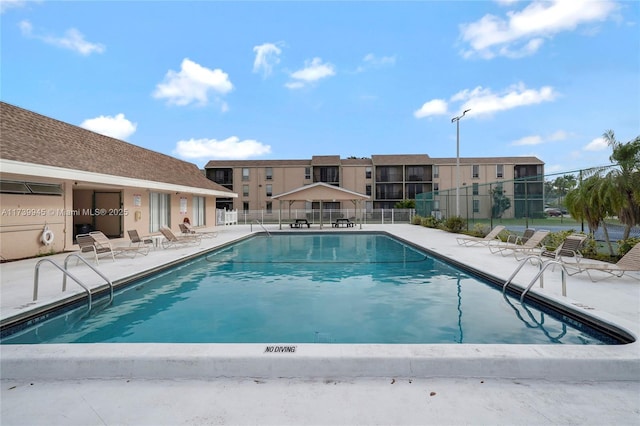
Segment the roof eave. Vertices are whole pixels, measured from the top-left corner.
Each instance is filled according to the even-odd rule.
[[[227,198],[238,198],[237,193],[174,184],[112,175],[58,167],[31,163],[21,162],[12,160],[0,159],[0,170],[4,173],[8,173],[28,176],[52,178],[66,180],[70,180],[119,186],[148,188],[154,190],[164,191],[181,192]]]

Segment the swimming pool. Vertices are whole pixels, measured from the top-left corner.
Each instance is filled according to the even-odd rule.
[[[443,343],[518,344],[614,344],[623,342],[567,316],[552,310],[539,310],[504,296],[495,286],[397,239],[381,234],[340,232],[328,234],[280,234],[256,236],[213,252],[131,285],[117,293],[113,305],[105,309],[97,309],[87,318],[83,318],[85,307],[42,321],[34,327],[3,333],[2,344],[47,343],[132,343],[384,343],[388,344]]]

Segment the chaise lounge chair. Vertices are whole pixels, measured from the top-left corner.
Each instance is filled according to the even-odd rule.
[[[629,275],[628,272],[640,272],[640,243],[638,243],[621,258],[615,264],[602,262],[603,263],[589,262],[579,262],[578,264],[570,263],[565,264],[565,267],[570,268],[578,268],[580,272],[586,272],[590,279],[594,282],[608,278],[612,276],[621,277],[626,274],[628,276],[640,280],[640,276]],[[608,273],[604,277],[597,279],[591,275],[591,271],[598,271]]]
[[[537,254],[537,260],[541,263],[552,260],[563,264],[575,268],[579,265],[583,256],[579,250],[582,245],[587,238],[587,236],[582,234],[573,234],[566,237],[562,244],[554,250],[543,248],[536,253],[529,253],[532,254]],[[567,260],[568,258],[574,258],[574,263]],[[573,273],[569,273],[570,276],[579,271]],[[520,260],[517,255],[516,253],[516,258]]]
[[[481,238],[479,237],[465,236],[467,237],[457,237],[457,241],[459,245],[467,246],[480,245],[487,245],[491,242],[495,240],[501,241],[498,236],[506,227],[502,225],[498,225],[493,228],[486,236]]]
[[[539,253],[541,249],[540,245],[547,236],[551,232],[547,230],[537,230],[529,237],[521,240],[515,239],[517,241],[525,241],[521,244],[508,242],[503,243],[491,244],[487,245],[492,253],[500,253],[505,256],[512,254],[517,258],[517,254],[524,254],[526,255]]]
[[[202,231],[194,229],[190,224],[186,223],[180,223],[179,225],[182,235],[199,235],[203,238],[214,238],[218,236],[218,231]]]
[[[162,245],[164,249],[171,247],[193,244],[199,245],[201,242],[201,236],[193,234],[187,235],[176,236],[170,228],[163,226],[160,227],[160,231],[165,238],[162,242]]]
[[[115,263],[115,257],[110,245],[105,245],[97,244],[95,239],[89,234],[77,234],[76,237],[76,241],[80,249],[80,254],[87,253],[92,253],[95,260],[96,264],[99,264],[99,256],[111,256]],[[77,258],[76,265],[80,262]]]
[[[136,230],[128,230],[127,232],[129,236],[130,240],[130,246],[135,247],[139,250],[141,254],[147,255],[149,252],[151,247],[154,247],[154,243],[153,239],[147,236],[141,238]]]
[[[100,231],[93,231],[88,234],[94,239],[96,247],[105,248],[109,248],[114,256],[122,255],[126,255],[134,257],[140,252],[140,248],[129,246],[114,246],[106,235]]]

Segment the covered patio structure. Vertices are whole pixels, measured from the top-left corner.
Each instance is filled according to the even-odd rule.
[[[323,202],[353,201],[356,212],[356,217],[359,223],[360,228],[362,228],[362,221],[359,213],[362,209],[361,202],[370,198],[369,196],[351,191],[343,188],[321,182],[306,185],[284,193],[270,197],[274,200],[278,200],[280,213],[279,218],[279,228],[282,229],[282,207],[284,202],[289,201],[289,208],[293,202],[299,201],[320,202],[320,227],[322,230],[323,224]]]

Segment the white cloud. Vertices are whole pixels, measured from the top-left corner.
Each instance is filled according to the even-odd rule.
[[[447,103],[445,100],[439,99],[435,99],[424,103],[420,109],[414,111],[414,117],[418,118],[422,118],[430,116],[447,114],[448,110]]]
[[[137,124],[126,119],[124,114],[120,113],[115,116],[101,116],[94,118],[84,120],[79,126],[100,134],[122,140],[125,140],[135,132],[137,128]]]
[[[604,138],[600,137],[594,139],[582,149],[586,150],[584,151],[601,151],[606,150],[608,149],[608,145]]]
[[[543,137],[539,135],[534,135],[526,136],[511,143],[512,146],[517,146],[538,145],[550,142],[556,142],[564,140],[568,138],[568,133],[562,130],[558,130],[550,135]]]
[[[510,145],[517,146],[521,146],[538,145],[544,143],[542,137],[538,136],[527,136],[515,141]]]
[[[322,63],[321,58],[316,57],[309,61],[305,61],[305,67],[290,74],[290,77],[294,80],[285,84],[285,87],[292,89],[298,89],[303,87],[307,84],[313,83],[324,78],[330,77],[336,74],[333,64],[327,63]]]
[[[215,159],[245,159],[268,154],[271,152],[271,147],[254,140],[246,140],[240,141],[239,137],[233,136],[223,140],[209,139],[194,139],[179,141],[176,146],[174,153],[182,158],[189,159],[200,159],[204,160]]]
[[[459,110],[459,114],[466,110],[470,110],[467,115],[479,116],[480,115],[490,115],[494,113],[520,107],[553,101],[558,95],[551,86],[544,86],[539,89],[529,89],[522,83],[519,84],[511,86],[499,93],[493,93],[491,89],[486,89],[479,86],[471,90],[465,89],[451,96],[449,102],[461,102],[462,104]],[[414,112],[415,118],[422,118],[435,115],[443,115],[448,113],[447,106],[447,101],[440,99],[434,99],[424,103],[422,107]]]
[[[10,9],[15,8],[20,8],[24,6],[28,3],[27,0],[0,0],[0,14],[1,14]]]
[[[385,56],[379,57],[371,53],[369,53],[363,57],[362,61],[362,65],[360,65],[356,68],[355,73],[363,72],[369,69],[376,68],[387,67],[395,65],[396,60],[396,56]]]
[[[212,70],[196,63],[185,57],[181,64],[181,70],[178,72],[171,70],[168,71],[163,82],[157,85],[153,95],[156,99],[167,99],[168,103],[183,106],[187,105],[194,102],[205,106],[209,100],[209,92],[212,91],[224,95],[232,90],[233,86],[229,79],[228,74],[219,69]],[[228,109],[228,106],[223,101],[221,110]]]
[[[527,56],[533,54],[540,49],[545,38],[551,38],[557,34],[562,32],[575,30],[579,25],[599,22],[608,18],[619,6],[612,0],[587,1],[561,0],[543,1],[537,0],[530,3],[520,11],[509,10],[506,14],[506,18],[488,14],[476,22],[460,25],[461,39],[471,47],[462,54],[466,57],[476,56],[483,58],[490,59],[496,56],[516,57]],[[515,2],[513,6],[522,5],[522,2]]]
[[[253,67],[253,72],[255,73],[262,72],[265,77],[271,74],[274,65],[277,65],[280,61],[279,56],[282,51],[276,44],[270,43],[264,43],[264,44],[256,46],[252,49],[256,54]]]
[[[539,89],[528,89],[524,84],[521,83],[511,86],[499,93],[493,93],[490,89],[486,89],[479,86],[471,90],[466,89],[457,93],[451,97],[451,101],[460,101],[464,103],[460,108],[461,111],[471,109],[469,115],[487,115],[524,106],[539,104],[545,102],[553,101],[558,95],[551,86],[544,86]]]
[[[396,56],[386,56],[378,57],[371,53],[368,53],[363,59],[364,62],[373,66],[381,66],[394,65],[396,61]]]
[[[74,51],[82,55],[87,56],[93,53],[103,53],[106,49],[104,45],[97,43],[92,43],[85,40],[84,35],[74,28],[67,30],[64,37],[60,37],[45,35],[34,34],[33,30],[33,26],[29,21],[23,20],[18,25],[23,35],[23,36],[40,40],[48,44]]]

